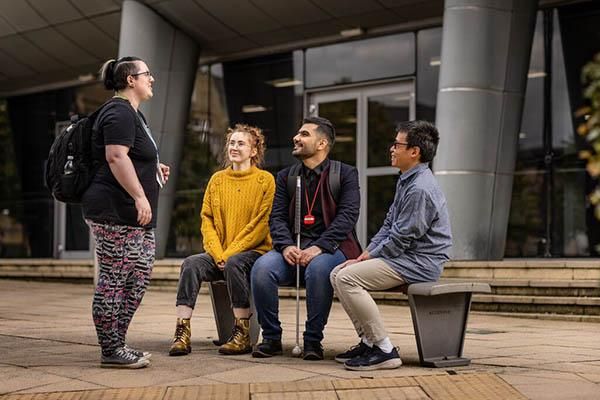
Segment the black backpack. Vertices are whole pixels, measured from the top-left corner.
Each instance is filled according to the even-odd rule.
[[[89,186],[99,166],[98,162],[94,161],[92,155],[92,142],[93,132],[98,115],[110,101],[110,99],[89,116],[71,116],[71,124],[56,137],[52,145],[46,162],[45,179],[46,185],[56,200],[68,203],[80,203],[84,193]]]
[[[336,204],[339,202],[340,190],[340,182],[341,166],[341,162],[336,160],[330,160],[329,174],[328,177],[329,188],[334,200]],[[295,177],[299,175],[302,164],[301,163],[297,163],[290,168],[288,172],[287,183],[287,190],[290,197],[293,197],[295,194],[296,186],[296,179]]]

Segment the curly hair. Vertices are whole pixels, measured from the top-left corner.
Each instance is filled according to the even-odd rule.
[[[256,149],[256,154],[251,159],[252,164],[260,168],[263,164],[266,147],[264,134],[260,128],[244,124],[237,123],[232,129],[231,127],[227,129],[226,138],[223,153],[224,154],[223,163],[224,168],[228,167],[232,164],[228,157],[228,148],[229,142],[233,133],[238,132],[245,133],[248,138],[252,148]]]

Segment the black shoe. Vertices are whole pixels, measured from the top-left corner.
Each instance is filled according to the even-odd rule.
[[[257,358],[266,358],[271,357],[277,355],[283,355],[282,349],[282,345],[281,340],[263,339],[262,343],[258,344],[255,349],[252,353],[252,357]]]
[[[335,361],[342,363],[344,363],[349,360],[356,357],[363,356],[371,348],[361,341],[357,345],[353,346],[345,352],[339,354],[335,356]]]
[[[383,369],[394,369],[401,366],[402,362],[396,348],[395,348],[389,353],[385,353],[378,347],[374,345],[371,350],[362,356],[351,359],[344,363],[345,368],[350,370],[359,371]]]
[[[324,358],[323,352],[323,348],[319,342],[313,341],[304,341],[303,360],[313,360],[311,361],[319,360],[323,360]]]

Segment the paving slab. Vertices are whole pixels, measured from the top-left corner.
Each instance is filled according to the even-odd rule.
[[[333,360],[334,355],[355,344],[358,340],[351,324],[339,303],[334,302],[323,342],[326,361],[310,362],[289,356],[295,343],[295,300],[281,299],[280,314],[284,331],[283,338],[284,356],[267,359],[254,359],[249,355],[230,357],[218,355],[212,340],[217,337],[209,296],[200,294],[192,324],[192,354],[185,357],[169,357],[167,353],[175,327],[175,289],[149,290],[130,327],[128,342],[131,346],[153,353],[151,365],[143,370],[120,371],[99,369],[100,354],[91,317],[92,288],[87,285],[12,281],[0,280],[0,399],[119,399],[124,398],[175,399],[268,399],[272,398],[341,399],[414,399],[526,398],[543,399],[567,398],[600,399],[600,323],[513,318],[477,312],[470,315],[463,355],[472,359],[470,366],[437,369],[420,367],[409,307],[384,305],[380,309],[393,343],[400,348],[403,366],[395,370],[359,372],[349,371]]]

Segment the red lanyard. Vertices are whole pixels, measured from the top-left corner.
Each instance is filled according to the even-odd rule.
[[[319,180],[312,202],[309,201],[308,190],[308,186],[306,183],[306,178],[305,181],[305,192],[307,208],[307,213],[304,217],[304,224],[306,225],[310,225],[314,224],[315,220],[314,216],[312,215],[312,211],[314,207],[315,203],[321,184],[322,181],[319,176]]]

